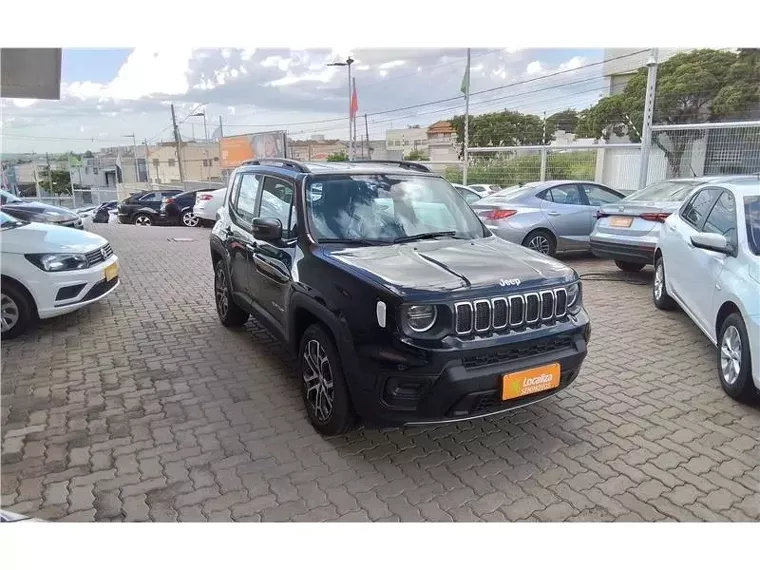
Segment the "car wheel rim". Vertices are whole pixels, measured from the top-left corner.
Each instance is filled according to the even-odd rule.
[[[14,300],[5,294],[2,294],[0,298],[0,328],[4,333],[9,331],[19,322],[19,310],[17,305]]]
[[[198,218],[194,216],[195,215],[189,212],[188,212],[183,215],[183,224],[186,226],[191,227],[195,227],[198,223]]]
[[[729,385],[735,384],[738,379],[741,368],[741,356],[742,347],[741,338],[738,329],[733,325],[728,327],[723,336],[720,352],[721,364],[721,371],[724,381]]]
[[[662,296],[664,285],[664,272],[663,267],[661,262],[657,266],[655,273],[654,287],[655,297],[659,300]]]
[[[215,282],[215,294],[217,309],[219,314],[222,319],[226,318],[229,306],[228,294],[228,290],[224,273],[221,267],[217,272]]]
[[[550,250],[550,244],[547,238],[543,236],[535,236],[529,241],[528,247],[534,250],[544,254],[548,254]]]
[[[140,216],[135,220],[135,224],[141,226],[147,226],[151,225],[151,219],[146,216]]]
[[[306,399],[317,420],[323,423],[329,419],[333,411],[334,397],[334,386],[330,363],[325,351],[319,341],[312,339],[307,342],[303,357],[303,378],[306,390]]]

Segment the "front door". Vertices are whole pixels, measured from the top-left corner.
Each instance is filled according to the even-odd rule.
[[[257,201],[260,190],[261,175],[243,173],[238,175],[233,184],[229,205],[230,223],[228,227],[224,229],[226,249],[230,257],[229,261],[230,279],[233,293],[243,298],[247,303],[252,304],[256,298],[255,285],[249,277],[249,268],[254,248],[254,242],[252,234],[252,222],[255,214]]]
[[[561,184],[552,187],[545,192],[542,205],[542,210],[547,221],[557,238],[557,245],[559,250],[576,250],[588,248],[589,237],[592,227],[592,218],[587,204],[578,184]]]

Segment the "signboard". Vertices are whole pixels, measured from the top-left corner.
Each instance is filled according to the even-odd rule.
[[[239,166],[244,161],[259,158],[286,158],[286,134],[283,130],[235,136],[223,137],[220,142],[221,169],[233,169]]]

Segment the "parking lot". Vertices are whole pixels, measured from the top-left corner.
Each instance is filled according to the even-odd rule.
[[[583,296],[593,322],[589,353],[579,378],[568,390],[540,404],[494,418],[437,427],[367,430],[327,440],[314,433],[302,408],[292,357],[252,320],[239,332],[220,326],[214,307],[207,229],[142,227],[98,224],[90,228],[110,240],[121,262],[121,287],[103,302],[45,323],[24,338],[2,344],[2,508],[50,520],[205,521],[320,521],[324,520],[387,521],[514,520],[559,521],[759,520],[760,512],[760,410],[738,404],[724,394],[717,379],[714,348],[685,314],[660,312],[651,305],[650,270],[624,283],[614,264],[586,257],[565,260],[586,276]]]

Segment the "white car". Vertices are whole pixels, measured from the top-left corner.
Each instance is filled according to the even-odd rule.
[[[196,202],[192,213],[198,218],[206,222],[215,223],[217,212],[224,202],[224,198],[227,190],[227,187],[211,191],[204,191],[196,193]]]
[[[468,188],[482,194],[485,197],[500,191],[502,188],[501,186],[493,184],[468,184]]]
[[[107,240],[90,232],[53,225],[21,221],[0,211],[0,247],[2,278],[0,297],[0,328],[2,339],[16,338],[39,319],[45,319],[71,312],[102,299],[119,287],[119,268],[118,259]]]
[[[672,309],[678,304],[717,347],[718,376],[724,391],[733,398],[745,402],[754,400],[760,390],[760,176],[747,179],[704,184],[692,191],[679,210],[668,217],[664,222],[654,254],[655,274],[653,293],[654,304],[661,309]]]

